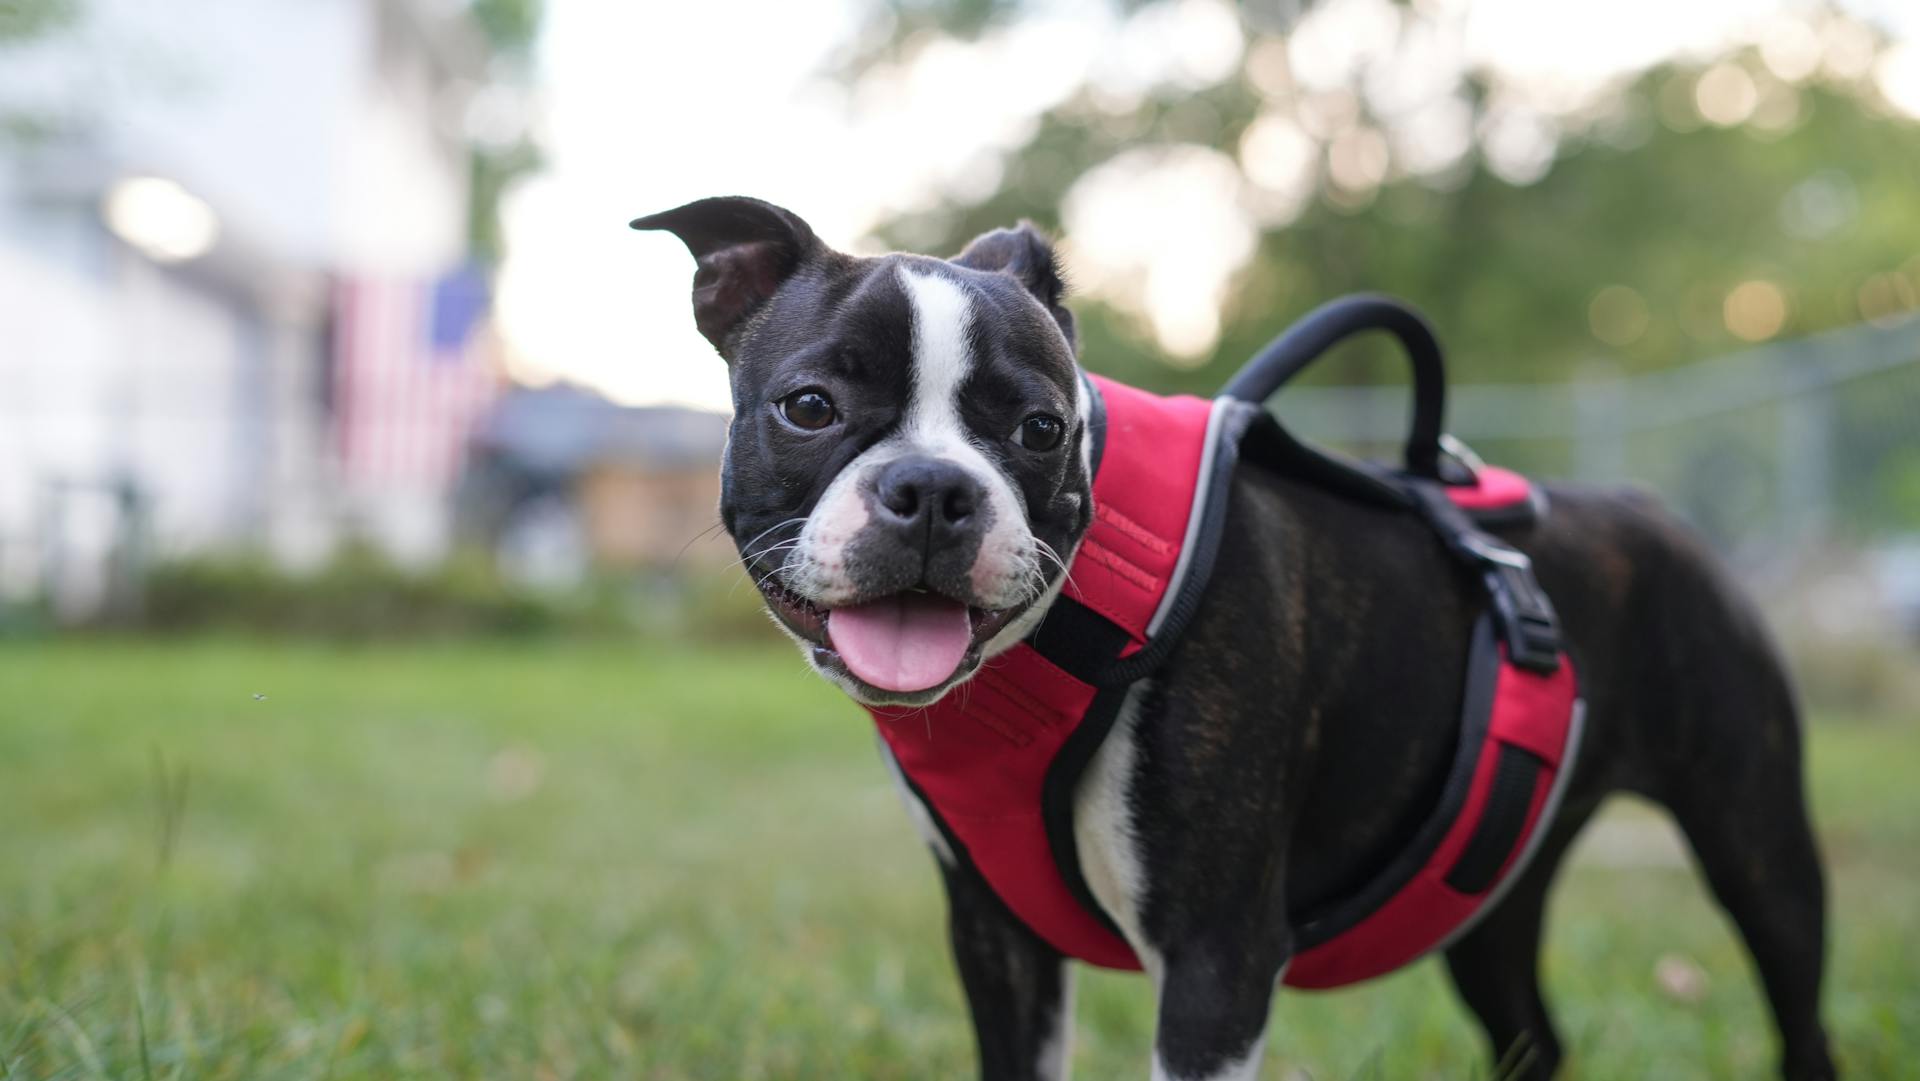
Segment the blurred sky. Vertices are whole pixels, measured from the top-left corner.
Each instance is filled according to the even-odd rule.
[[[627,219],[711,194],[754,194],[797,210],[830,245],[864,251],[866,233],[890,213],[991,194],[1002,154],[1022,143],[1039,115],[1083,86],[1123,107],[1154,87],[1206,87],[1259,59],[1223,0],[1168,0],[1123,19],[1097,0],[1057,0],[976,45],[938,42],[916,50],[912,64],[876,71],[852,87],[822,76],[828,61],[867,25],[867,3],[608,4],[597,0],[551,0],[538,54],[539,113],[549,165],[507,200],[500,312],[517,375],[534,381],[568,378],[600,388],[623,402],[729,407],[724,367],[693,327],[688,296],[693,261],[670,235],[629,233]],[[1745,41],[1793,47],[1796,0],[1420,0],[1415,9],[1464,17],[1462,34],[1408,54],[1371,94],[1446,97],[1463,67],[1487,67],[1544,112],[1564,111],[1631,73],[1673,57],[1706,58]],[[1160,261],[1170,271],[1144,299],[1164,346],[1206,348],[1220,291],[1251,245],[1251,221],[1218,210],[1234,201],[1203,161],[1157,188],[1124,172],[1084,180],[1067,207],[1068,255],[1076,279],[1098,290],[1106,272],[1136,261]],[[1341,83],[1396,36],[1390,0],[1326,0],[1293,33],[1285,55],[1293,80]],[[1877,72],[1883,93],[1920,116],[1920,4],[1911,0],[1847,0],[1844,8],[1883,27],[1899,42]],[[1522,182],[1552,160],[1551,136],[1523,125],[1483,143],[1496,171]],[[1444,116],[1417,126],[1444,144]],[[1462,146],[1432,146],[1433,154],[1465,153]],[[1816,42],[1830,54],[1845,42]]]

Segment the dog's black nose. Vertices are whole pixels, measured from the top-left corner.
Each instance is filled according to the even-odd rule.
[[[923,537],[930,548],[936,548],[974,527],[984,491],[970,473],[954,463],[930,457],[912,456],[896,460],[882,468],[876,482],[876,514],[889,525],[916,538]]]

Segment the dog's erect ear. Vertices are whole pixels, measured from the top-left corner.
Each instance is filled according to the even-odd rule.
[[[698,263],[692,293],[696,326],[728,362],[734,360],[731,339],[747,317],[772,296],[800,265],[825,249],[805,221],[784,208],[750,197],[718,197],[699,200],[674,209],[635,219],[629,225],[636,230],[667,230],[684,242]]]
[[[1032,222],[1023,221],[1011,229],[998,229],[975,238],[952,263],[973,269],[1006,273],[1020,280],[1059,323],[1070,346],[1076,344],[1073,316],[1062,304],[1065,286],[1052,245]]]

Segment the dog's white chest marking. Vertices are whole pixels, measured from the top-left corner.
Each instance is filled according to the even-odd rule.
[[[1145,901],[1146,879],[1135,830],[1131,792],[1136,753],[1134,739],[1141,701],[1151,682],[1143,680],[1129,689],[1112,728],[1086,769],[1075,797],[1074,832],[1082,873],[1093,896],[1114,921],[1157,986],[1160,978],[1160,957],[1143,935],[1140,914]]]

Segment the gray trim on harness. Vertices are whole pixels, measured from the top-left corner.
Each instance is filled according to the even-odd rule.
[[[1215,486],[1212,481],[1221,427],[1228,403],[1238,400],[1221,397],[1213,399],[1204,438],[1203,454],[1198,467],[1194,497],[1178,557],[1160,601],[1146,628],[1146,635],[1150,640],[1159,632],[1173,605],[1181,594],[1197,546],[1194,542],[1202,526],[1208,502]]]

